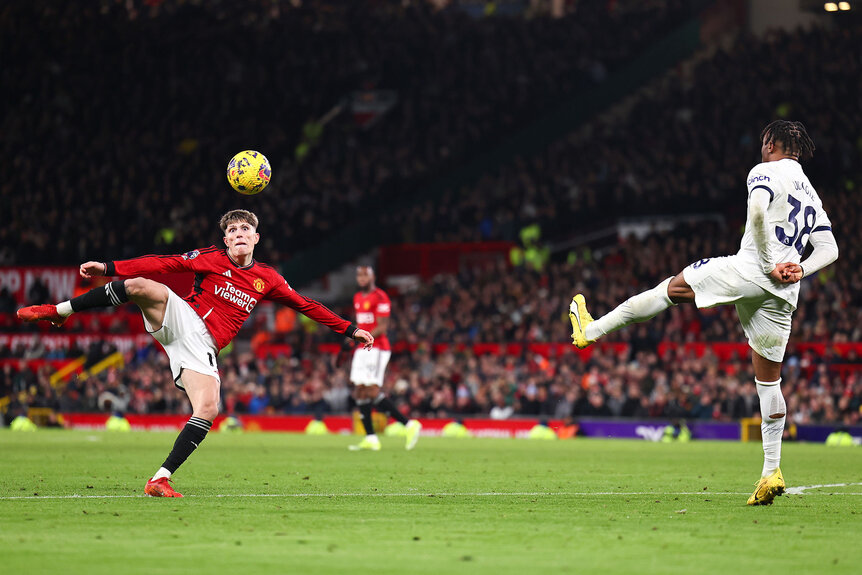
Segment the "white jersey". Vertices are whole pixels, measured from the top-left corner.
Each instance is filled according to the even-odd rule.
[[[770,261],[775,264],[786,262],[800,263],[811,234],[821,231],[831,231],[831,223],[822,206],[822,202],[797,161],[790,159],[783,159],[777,161],[762,163],[754,167],[748,175],[747,184],[749,199],[755,189],[761,189],[769,193],[771,199],[767,211],[767,230],[768,250]],[[782,284],[773,280],[762,269],[757,248],[752,230],[750,206],[745,231],[737,257],[740,272],[745,278],[796,307],[799,291],[799,283]]]

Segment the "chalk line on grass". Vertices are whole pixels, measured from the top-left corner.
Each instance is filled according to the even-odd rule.
[[[192,498],[324,498],[369,497],[381,498],[390,497],[551,497],[629,496],[692,496],[696,495],[711,496],[743,496],[749,494],[745,492],[718,492],[705,490],[690,492],[657,492],[651,491],[621,492],[433,492],[357,493],[272,493],[220,494],[192,494],[185,496]],[[0,496],[0,500],[53,500],[76,499],[115,499],[144,498],[149,496],[141,494],[109,495],[89,495],[71,494],[62,495]],[[835,492],[805,493],[809,490],[836,487],[858,486],[862,483],[836,483],[817,485],[793,487],[787,489],[786,493],[792,495],[862,495],[862,492]]]
[[[823,484],[804,486],[791,487],[786,489],[785,493],[792,495],[810,495],[804,492],[808,491],[806,490],[839,487],[860,486],[862,483],[858,482],[851,483],[845,483]],[[828,495],[862,495],[862,493],[828,493]]]

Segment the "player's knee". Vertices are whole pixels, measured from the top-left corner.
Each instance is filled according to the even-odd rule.
[[[694,300],[694,294],[691,288],[686,285],[679,285],[669,284],[667,291],[668,298],[674,303],[688,303]]]
[[[685,303],[689,303],[694,301],[694,293],[691,287],[686,282],[682,273],[681,273],[658,285],[660,286],[665,285],[667,296],[674,304]]]
[[[194,415],[212,422],[219,413],[219,401],[218,392],[210,394],[206,393],[203,397],[199,397],[194,406]]]
[[[139,278],[126,279],[124,283],[127,295],[131,297],[147,297],[152,290],[151,284],[156,283],[144,278],[137,277]]]
[[[199,406],[194,409],[194,416],[210,421],[213,421],[217,416],[219,412],[218,404],[217,400],[206,400]]]

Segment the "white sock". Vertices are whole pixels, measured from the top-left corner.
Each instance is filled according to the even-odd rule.
[[[590,323],[585,330],[585,336],[588,341],[595,341],[600,337],[633,323],[638,323],[650,319],[673,304],[667,294],[668,286],[672,278],[668,278],[654,288],[631,297],[606,315]]]
[[[74,313],[71,304],[71,302],[67,300],[56,305],[57,313],[63,317],[67,317]]]
[[[756,387],[760,402],[762,421],[761,426],[764,457],[764,463],[761,477],[766,477],[774,472],[780,465],[782,439],[786,417],[786,403],[780,388],[781,378],[773,382],[762,382],[755,379]],[[774,419],[769,416],[777,414],[785,414],[782,416]]]
[[[160,467],[160,468],[157,472],[153,477],[153,480],[155,480],[163,477],[170,478],[172,474],[170,471],[163,467]]]

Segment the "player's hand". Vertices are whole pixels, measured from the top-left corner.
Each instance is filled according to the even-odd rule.
[[[359,329],[354,333],[353,338],[354,340],[362,344],[365,349],[368,350],[372,349],[374,342],[374,337],[367,331]]]
[[[106,271],[106,264],[99,262],[90,261],[80,265],[80,273],[81,277],[87,279],[104,275]]]
[[[803,273],[802,267],[798,264],[790,262],[778,263],[775,268],[769,275],[777,282],[785,284],[790,284],[798,282],[802,279]]]

